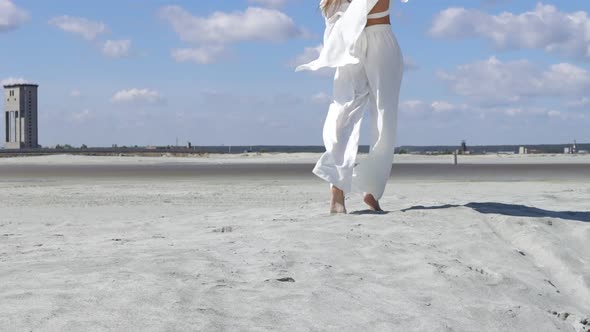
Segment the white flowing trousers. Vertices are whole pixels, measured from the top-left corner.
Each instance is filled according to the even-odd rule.
[[[377,199],[381,198],[391,171],[395,147],[399,94],[404,68],[402,53],[390,25],[380,24],[366,27],[355,46],[355,56],[359,57],[360,63],[338,67],[334,80],[333,102],[330,106],[324,126],[323,137],[326,150],[317,163],[313,171],[314,174],[347,193],[371,194]],[[357,163],[357,156],[361,122],[367,112],[369,116],[371,144],[367,158]]]

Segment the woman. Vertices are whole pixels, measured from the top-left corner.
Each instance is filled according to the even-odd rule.
[[[295,70],[316,70],[327,67],[336,68],[333,91],[334,101],[330,106],[324,126],[323,138],[326,149],[312,172],[331,184],[331,213],[346,213],[345,202],[345,195],[349,193],[362,193],[366,204],[374,211],[382,211],[378,201],[382,196],[391,171],[395,146],[399,94],[404,68],[401,50],[391,29],[389,16],[390,0],[322,0],[320,6],[326,21],[326,29],[324,35],[324,47],[318,59],[299,67]],[[361,122],[366,112],[370,115],[371,146],[368,157],[360,162],[356,160]]]

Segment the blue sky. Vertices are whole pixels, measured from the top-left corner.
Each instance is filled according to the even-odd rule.
[[[303,61],[311,60],[321,45],[324,24],[314,0],[261,0],[147,1],[0,0],[0,79],[3,83],[32,82],[40,85],[40,144],[47,146],[68,143],[74,145],[161,145],[190,142],[194,145],[254,145],[259,144],[322,145],[321,130],[330,100],[332,73],[294,73],[294,67]],[[406,5],[393,0],[393,27],[407,62],[401,95],[398,145],[456,144],[465,138],[470,144],[513,144],[590,142],[590,6],[584,1],[475,0],[467,1],[412,0]]]

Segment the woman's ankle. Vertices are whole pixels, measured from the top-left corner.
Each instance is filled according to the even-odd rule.
[[[331,191],[331,212],[332,214],[341,213],[346,213],[345,202],[345,196],[344,191],[335,186],[332,186]]]

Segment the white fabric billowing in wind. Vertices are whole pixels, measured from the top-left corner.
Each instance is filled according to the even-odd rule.
[[[318,58],[310,63],[298,66],[295,71],[310,70],[314,71],[326,67],[331,67],[333,68],[358,63],[359,59],[354,54],[354,47],[365,27],[367,22],[367,16],[379,0],[355,0],[350,3],[344,0],[339,8],[325,17],[326,23],[326,27],[324,35],[324,46]]]

